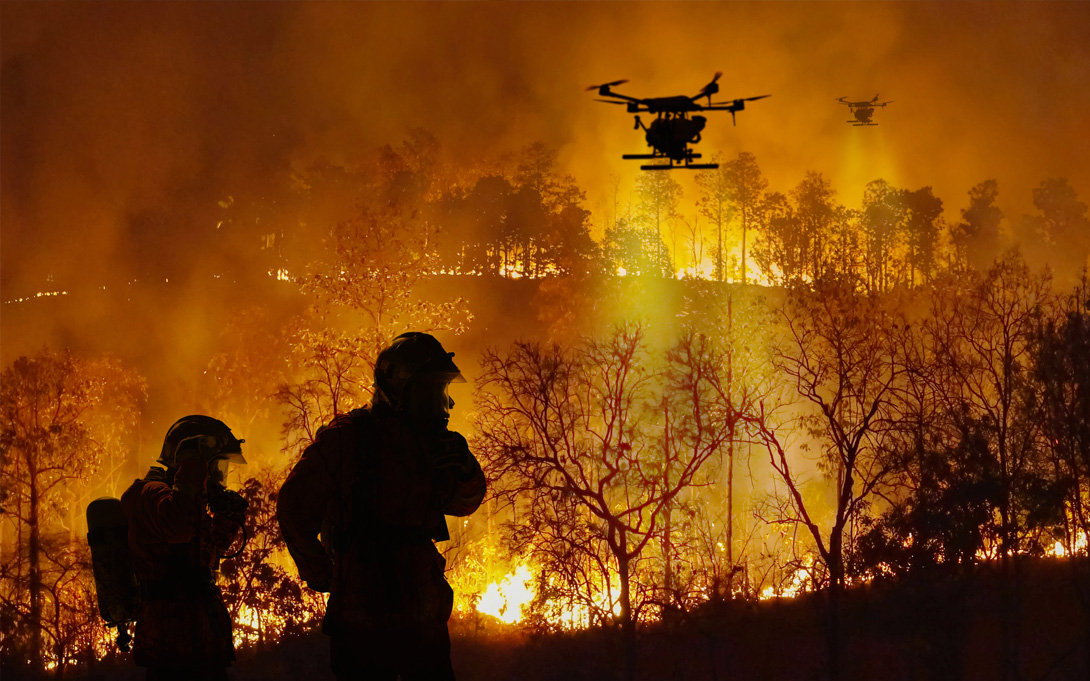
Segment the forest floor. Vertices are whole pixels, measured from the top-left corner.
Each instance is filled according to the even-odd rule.
[[[1036,560],[1023,562],[1015,582],[1001,580],[994,566],[979,566],[971,577],[932,579],[911,584],[873,585],[848,590],[841,607],[843,678],[855,681],[991,680],[1004,678],[1004,649],[1019,678],[1028,681],[1085,681],[1090,678],[1090,568],[1086,561]],[[827,603],[824,593],[754,603],[737,601],[714,603],[670,621],[642,628],[637,638],[637,680],[720,681],[814,681],[827,679]],[[452,661],[460,681],[595,681],[620,679],[621,643],[616,633],[605,629],[537,635],[487,618],[473,622],[452,620]],[[231,672],[232,681],[330,681],[328,639],[317,632],[266,649],[242,649]],[[94,670],[69,670],[66,679],[138,680],[144,677],[134,666],[102,663]]]

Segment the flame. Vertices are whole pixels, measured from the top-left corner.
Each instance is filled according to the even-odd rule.
[[[774,598],[793,598],[806,591],[806,587],[814,562],[811,558],[804,561],[804,564],[793,572],[790,579],[778,586],[771,585],[763,589],[758,596],[758,600],[768,600]]]
[[[1052,548],[1044,553],[1049,556],[1059,558],[1065,558],[1074,555],[1086,554],[1089,539],[1087,534],[1083,534],[1076,537],[1074,541],[1074,547],[1069,551],[1062,540],[1056,540]]]
[[[525,565],[520,565],[516,570],[499,581],[494,581],[489,584],[476,605],[478,612],[495,617],[508,624],[514,624],[522,618],[523,612],[535,598],[535,591],[533,587],[534,578],[529,568]]]

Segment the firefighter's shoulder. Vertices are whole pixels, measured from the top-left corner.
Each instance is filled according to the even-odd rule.
[[[322,446],[339,446],[348,441],[354,441],[360,428],[369,426],[372,418],[369,407],[363,407],[344,414],[338,414],[328,423],[319,428],[315,435],[315,445]]]

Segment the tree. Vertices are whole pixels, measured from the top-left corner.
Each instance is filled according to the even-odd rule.
[[[985,446],[996,465],[999,478],[998,523],[994,526],[998,554],[1004,561],[1012,554],[1040,546],[1039,525],[1026,522],[1033,502],[1023,494],[1037,485],[1039,457],[1037,451],[1039,418],[1032,410],[1030,361],[1033,335],[1051,302],[1049,277],[1033,275],[1017,251],[1009,251],[984,274],[974,279],[968,290],[948,289],[931,297],[932,309],[923,326],[927,344],[935,348],[935,394],[943,400],[943,413],[951,417],[956,433],[967,434],[978,432],[985,437]]]
[[[795,203],[795,212],[799,234],[800,259],[805,277],[813,282],[824,275],[827,268],[828,244],[833,223],[837,210],[835,199],[836,192],[832,188],[831,183],[819,173],[810,171],[797,187],[791,191],[791,196]]]
[[[1055,468],[1055,477],[1064,482],[1067,507],[1063,539],[1066,552],[1073,555],[1081,542],[1085,546],[1090,545],[1090,506],[1086,503],[1090,495],[1090,362],[1086,361],[1090,354],[1090,284],[1085,277],[1071,293],[1071,307],[1055,317],[1045,317],[1032,335],[1032,370],[1036,386],[1036,400],[1045,446]]]
[[[747,233],[755,226],[757,209],[768,183],[761,173],[754,155],[748,152],[740,152],[737,158],[725,164],[724,169],[727,201],[735,214],[739,216],[741,225],[741,278],[744,284],[747,280],[747,257],[746,253]]]
[[[670,277],[677,264],[675,223],[677,216],[677,208],[681,200],[683,192],[681,185],[667,172],[646,172],[641,174],[637,180],[637,191],[639,212],[639,224],[650,232],[651,239],[656,234],[661,235],[664,227],[671,233],[670,263]]]
[[[802,255],[801,236],[795,211],[784,194],[775,192],[765,196],[758,209],[758,223],[760,227],[760,234],[754,248],[754,258],[758,265],[770,281],[784,285],[800,281],[804,270]]]
[[[602,245],[603,257],[608,262],[611,273],[634,275],[648,275],[658,277],[670,277],[673,273],[669,251],[662,239],[661,233],[652,228],[635,226],[622,218],[617,224],[606,230]]]
[[[939,233],[942,227],[942,219],[943,205],[942,200],[934,196],[931,186],[904,193],[903,199],[907,214],[905,228],[908,249],[907,262],[909,269],[909,284],[915,286],[917,273],[921,277],[924,283],[930,283],[936,272],[936,255]]]
[[[1019,581],[1020,555],[1042,552],[1050,541],[1053,529],[1062,526],[1062,497],[1043,463],[1039,448],[1041,419],[1033,403],[1031,379],[1032,338],[1045,311],[1051,306],[1048,275],[1034,276],[1016,249],[1004,253],[987,272],[974,278],[968,290],[956,289],[933,296],[932,312],[923,328],[936,352],[936,385],[945,411],[958,433],[974,435],[995,470],[995,512],[983,531],[995,541],[989,548],[997,555],[1001,576],[1001,639],[1004,653],[1003,666],[1005,678],[1018,677]]]
[[[860,212],[843,206],[836,206],[830,226],[825,274],[846,281],[861,281],[863,278],[861,274],[865,260],[861,243]]]
[[[507,528],[512,551],[527,554],[542,567],[539,594],[544,606],[586,609],[594,621],[608,623],[615,619],[626,639],[625,678],[634,676],[634,628],[641,609],[650,601],[634,599],[635,577],[650,545],[668,540],[662,531],[680,492],[693,484],[704,465],[733,433],[740,412],[715,398],[716,360],[707,339],[688,334],[669,354],[665,375],[652,365],[640,327],[621,327],[605,340],[588,339],[570,349],[517,342],[508,353],[486,352],[478,392],[480,436],[474,447],[485,456],[494,493],[510,501],[517,516]]]
[[[701,193],[697,201],[698,212],[710,221],[716,232],[715,250],[713,257],[714,270],[713,277],[715,281],[725,281],[725,256],[723,234],[724,228],[728,226],[730,221],[729,188],[723,165],[722,153],[717,153],[713,160],[720,168],[699,170],[694,178]]]
[[[71,519],[93,487],[86,482],[115,456],[127,430],[135,427],[145,388],[143,380],[111,359],[87,360],[66,352],[45,350],[37,355],[20,357],[3,371],[0,401],[0,467],[5,521],[14,525],[13,552],[3,561],[5,617],[13,617],[18,624],[18,638],[25,640],[30,659],[43,662],[50,658],[62,669],[70,641],[63,631],[73,616],[71,596],[72,580],[87,575],[79,572],[85,558],[72,555],[75,526]],[[48,656],[44,655],[47,634],[51,644]],[[69,518],[67,529],[58,519]]]
[[[861,217],[864,239],[864,261],[866,269],[866,282],[869,290],[876,292],[885,292],[901,281],[901,260],[900,255],[907,217],[903,190],[898,189],[879,179],[869,183],[865,190]]]
[[[955,256],[960,267],[970,267],[979,271],[986,270],[1001,250],[1000,225],[1004,215],[995,203],[998,193],[997,181],[991,178],[976,185],[969,192],[969,206],[961,211],[962,221],[952,228],[951,235],[955,250]]]
[[[1028,253],[1033,244],[1044,243],[1043,254],[1048,257],[1044,262],[1065,278],[1077,278],[1088,265],[1087,258],[1090,253],[1090,220],[1086,215],[1087,205],[1078,199],[1077,193],[1064,178],[1048,178],[1033,190],[1033,204],[1042,213],[1038,216],[1024,216],[1023,221],[1023,247]]]
[[[781,312],[786,329],[784,341],[774,354],[773,364],[801,400],[800,413],[777,427],[765,413],[758,422],[761,437],[768,448],[773,469],[786,488],[788,498],[779,521],[803,526],[813,540],[818,556],[829,572],[829,618],[827,634],[830,679],[839,679],[842,642],[839,625],[839,602],[845,583],[850,528],[889,481],[894,464],[884,456],[881,444],[895,397],[894,389],[904,372],[899,339],[906,326],[887,312],[876,297],[857,295],[851,285],[828,279],[816,282],[813,291],[800,287],[790,290]],[[813,508],[802,496],[802,481],[790,460],[785,432],[808,433],[820,450],[817,464],[833,487],[833,518],[826,534],[821,528]]]
[[[1075,584],[1080,585],[1078,593],[1085,613],[1090,613],[1090,538],[1090,439],[1090,341],[1090,282],[1084,274],[1080,283],[1071,293],[1071,306],[1056,318],[1049,319],[1033,334],[1033,372],[1037,385],[1039,411],[1044,440],[1057,480],[1061,481],[1066,503],[1063,539],[1065,551],[1069,557]],[[1084,664],[1090,663],[1090,630],[1085,635]],[[1079,556],[1079,544],[1083,547]]]

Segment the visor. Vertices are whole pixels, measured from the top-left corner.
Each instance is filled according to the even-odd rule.
[[[452,371],[432,373],[428,374],[425,380],[430,380],[435,382],[450,383],[466,383],[467,381],[463,375],[457,370]]]
[[[216,459],[226,461],[240,465],[245,465],[247,462],[240,451],[235,452],[222,452],[217,455]]]

